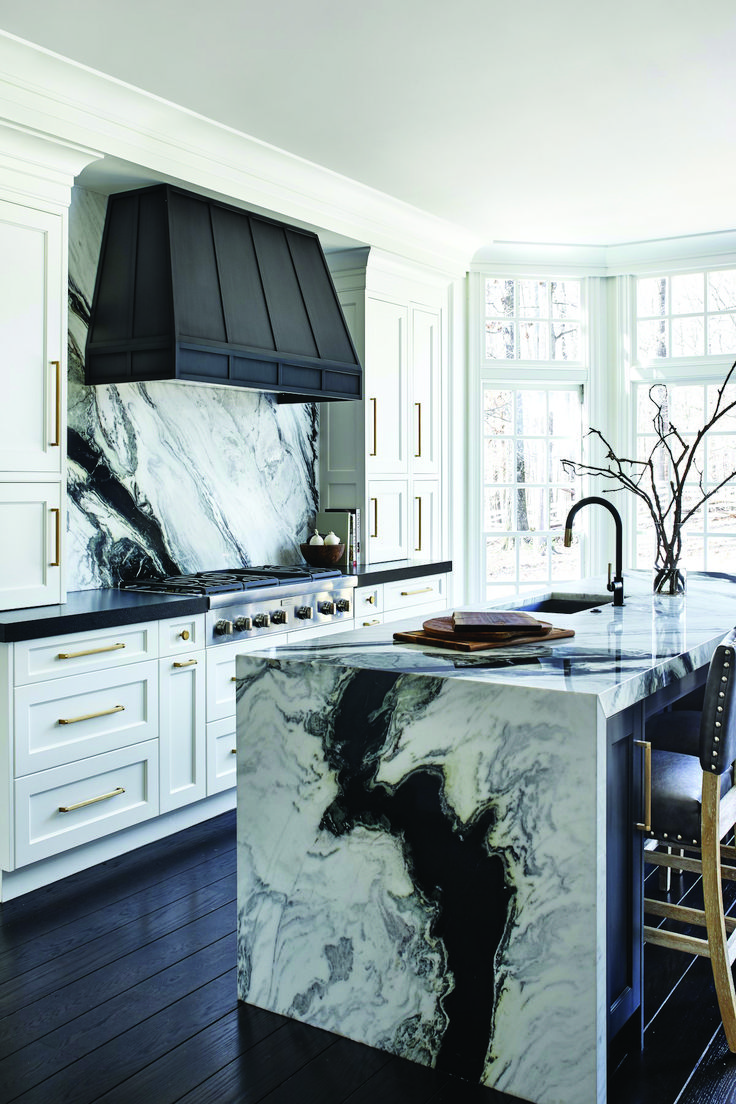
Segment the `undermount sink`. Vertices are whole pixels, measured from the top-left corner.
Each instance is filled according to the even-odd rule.
[[[612,603],[612,596],[592,596],[588,598],[575,598],[562,595],[553,595],[547,599],[533,600],[521,604],[517,608],[525,611],[549,613],[572,614],[594,609]]]

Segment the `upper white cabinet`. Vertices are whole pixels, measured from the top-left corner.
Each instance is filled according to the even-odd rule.
[[[68,211],[75,174],[99,155],[93,151],[0,122],[0,396],[0,610],[59,603],[65,599],[63,568],[64,559],[66,442],[67,232]]]
[[[63,272],[62,255],[63,229],[62,216],[0,201],[0,383],[3,399],[0,409],[0,472],[4,476],[40,472],[61,475],[66,444],[64,436],[65,391],[61,372],[63,331],[62,312]]]
[[[406,558],[433,560],[446,554],[447,502],[443,495],[447,380],[444,327],[450,279],[370,250],[360,249],[327,256],[335,285],[364,368],[364,402],[324,404],[321,415],[320,494],[322,508],[360,507],[362,526],[362,560],[374,563]]]

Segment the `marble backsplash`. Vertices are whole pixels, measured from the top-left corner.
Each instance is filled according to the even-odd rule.
[[[270,394],[172,381],[88,387],[84,384],[83,357],[107,199],[84,188],[74,188],[69,221],[68,528],[67,587],[70,591],[110,586],[143,574],[187,572],[245,565],[300,563],[299,541],[304,540],[317,507],[316,480],[319,416],[316,404],[277,404]]]

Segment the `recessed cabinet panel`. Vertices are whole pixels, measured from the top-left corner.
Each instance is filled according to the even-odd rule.
[[[43,680],[63,678],[71,674],[91,672],[105,668],[131,664],[158,657],[158,626],[156,622],[119,626],[86,632],[69,634],[15,643],[15,684],[20,685]]]
[[[158,721],[157,664],[153,661],[108,671],[17,687],[15,694],[15,774],[21,775],[75,761],[85,757],[155,738]]]
[[[14,609],[59,602],[61,597],[62,518],[61,509],[61,486],[56,483],[0,483],[0,609]]]
[[[0,388],[3,397],[0,406],[0,472],[36,472],[61,473],[64,447],[62,414],[64,398],[61,365],[61,347],[62,221],[60,216],[0,202]]]
[[[369,561],[373,563],[406,558],[408,554],[407,521],[407,509],[408,487],[406,481],[374,480],[369,485],[369,508],[367,521],[369,537]]]
[[[237,753],[235,716],[208,723],[207,728],[207,795],[233,788],[236,783]]]
[[[366,364],[370,365],[370,377],[366,379],[365,400],[366,432],[366,468],[369,473],[397,474],[407,470],[406,414],[408,309],[401,305],[380,300],[370,300],[367,307],[366,326]]]
[[[205,641],[205,614],[197,614],[179,618],[173,618],[159,622],[159,652],[162,657],[187,652],[204,647]]]
[[[418,560],[430,560],[439,558],[440,550],[440,489],[438,480],[415,479],[412,484],[410,510],[412,519],[411,544],[410,558]]]
[[[412,381],[410,415],[412,430],[412,445],[411,466],[414,474],[437,474],[439,470],[440,454],[439,416],[441,397],[440,330],[440,313],[412,309]]]
[[[160,746],[161,812],[170,811],[206,796],[205,713],[205,678],[204,651],[160,660],[160,719],[159,734]]]

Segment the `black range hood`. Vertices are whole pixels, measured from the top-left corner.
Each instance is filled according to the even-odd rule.
[[[276,392],[279,401],[296,402],[362,398],[362,369],[342,312],[317,235],[169,185],[164,184],[109,196],[86,349],[85,370],[88,385],[177,379]]]

